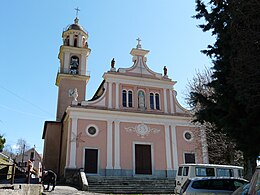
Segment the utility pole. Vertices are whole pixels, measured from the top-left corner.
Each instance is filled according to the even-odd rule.
[[[25,144],[23,145],[22,158],[22,166],[24,166],[24,156],[25,148]]]

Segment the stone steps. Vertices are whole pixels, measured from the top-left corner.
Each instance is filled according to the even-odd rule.
[[[174,193],[175,183],[175,179],[171,178],[147,178],[125,177],[109,177],[95,176],[91,176],[86,179],[88,179],[89,189],[90,192],[106,193],[121,194],[130,194],[128,193],[135,194],[172,194]]]

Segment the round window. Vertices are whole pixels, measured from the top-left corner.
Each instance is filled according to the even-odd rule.
[[[92,126],[88,128],[88,133],[93,136],[94,135],[95,135],[97,131],[95,127]]]
[[[188,131],[187,131],[185,132],[184,132],[183,136],[186,141],[191,141],[193,139],[193,135],[192,132]]]
[[[91,137],[94,137],[98,135],[99,131],[98,127],[96,125],[92,124],[91,124],[87,126],[85,130],[86,134]]]
[[[188,140],[190,140],[192,136],[190,136],[192,135],[188,132],[185,133],[185,138]]]

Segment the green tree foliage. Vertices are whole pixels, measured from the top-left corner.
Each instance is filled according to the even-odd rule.
[[[208,122],[214,125],[217,131],[226,133],[236,143],[238,148],[242,151],[246,160],[254,167],[256,158],[260,151],[260,122],[259,118],[260,114],[260,51],[260,4],[259,0],[210,0],[205,3],[201,0],[196,0],[196,19],[204,19],[205,23],[199,26],[204,31],[211,31],[212,35],[216,37],[216,41],[213,45],[209,45],[207,49],[202,51],[212,59],[213,65],[213,71],[212,80],[208,85],[214,89],[212,94],[208,96],[195,92],[191,93],[194,105],[199,104],[200,108],[195,114],[196,120],[202,123]]]
[[[0,152],[2,152],[4,147],[4,145],[6,141],[4,137],[2,136],[4,135],[0,135]]]

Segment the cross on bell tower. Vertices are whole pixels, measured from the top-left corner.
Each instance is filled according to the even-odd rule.
[[[78,8],[79,7],[75,8],[76,12],[76,19],[78,16],[78,12],[81,10]]]

